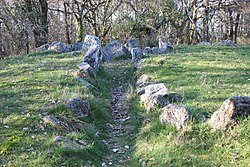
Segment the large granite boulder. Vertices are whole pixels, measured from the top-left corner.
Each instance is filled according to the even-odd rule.
[[[139,41],[139,39],[137,38],[131,38],[131,40],[130,38],[124,46],[129,50],[130,53],[134,47],[135,48],[136,48],[140,46]]]
[[[58,53],[62,53],[71,52],[72,50],[72,49],[71,45],[65,43],[59,42],[55,42],[57,41],[53,42],[52,42],[48,49],[48,50],[57,52]]]
[[[71,111],[75,113],[76,115],[81,117],[84,116],[88,116],[90,113],[90,104],[88,102],[81,100],[83,99],[77,98],[70,98],[67,102],[67,108]]]
[[[170,124],[174,125],[177,129],[179,129],[185,126],[186,123],[190,117],[190,113],[187,111],[186,107],[182,106],[172,105],[174,104],[170,104],[162,108],[162,112],[159,118],[161,123],[164,124]]]
[[[102,49],[103,57],[103,61],[109,61],[113,59],[114,58],[129,54],[129,51],[122,45],[117,41],[114,41],[108,44]]]
[[[142,49],[137,47],[138,48],[133,48],[131,51],[132,55],[132,59],[133,63],[135,63],[139,62],[142,58],[143,53]]]
[[[219,129],[223,130],[226,129],[227,126],[236,122],[236,120],[238,117],[242,117],[250,115],[250,97],[248,96],[234,96],[224,101],[222,105],[218,111],[214,112],[211,118],[208,123],[210,127],[214,128],[215,129]]]

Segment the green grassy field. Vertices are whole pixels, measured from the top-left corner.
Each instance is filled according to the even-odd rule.
[[[110,115],[109,101],[110,97],[110,83],[107,81],[112,77],[101,68],[96,80],[90,80],[99,90],[87,90],[80,82],[76,80],[77,65],[82,61],[82,56],[75,57],[65,54],[56,54],[52,52],[36,53],[20,57],[15,57],[0,61],[0,156],[0,165],[15,166],[58,166],[62,165],[67,166],[77,166],[80,164],[101,164],[102,160],[106,156],[107,148],[101,141],[107,138],[107,129],[103,126],[108,122]],[[68,98],[79,97],[90,102],[91,108],[91,115],[86,118],[78,118],[73,113],[68,111],[65,105]],[[70,124],[78,122],[82,125],[77,127],[78,131],[71,131],[63,129],[59,127],[46,126],[44,131],[40,127],[40,120],[46,115],[51,115]],[[55,136],[65,136],[71,139],[76,139],[86,141],[85,149],[81,150],[68,149],[60,147],[60,145],[54,143]]]
[[[161,125],[158,120],[160,112],[157,108],[151,112],[147,112],[139,101],[132,85],[128,98],[130,102],[130,112],[133,116],[128,122],[133,128],[131,135],[125,136],[123,140],[129,140],[129,145],[132,150],[129,154],[131,160],[128,166],[248,166],[250,155],[250,118],[239,119],[237,125],[231,126],[225,131],[214,131],[209,128],[206,121],[220,106],[227,97],[241,95],[250,96],[250,46],[243,46],[235,48],[210,46],[177,46],[172,53],[147,58],[143,68],[132,77],[131,70],[128,66],[112,67],[102,66],[95,80],[88,79],[99,90],[89,90],[83,87],[80,82],[76,80],[77,65],[82,61],[82,56],[75,57],[65,54],[57,54],[52,52],[34,53],[24,56],[8,58],[0,61],[0,166],[99,166],[106,157],[109,151],[103,140],[108,139],[107,127],[110,117],[111,88],[113,83],[109,81],[117,75],[117,71],[122,70],[127,73],[126,81],[133,85],[137,77],[145,73],[151,77],[153,81],[164,82],[171,93],[178,93],[180,97],[177,104],[186,106],[192,114],[192,118],[185,129],[178,131],[172,126]],[[72,97],[79,97],[90,102],[92,111],[90,116],[85,118],[79,118],[65,108],[65,102]],[[69,131],[58,127],[46,126],[44,130],[40,128],[40,122],[44,115],[52,115],[69,123],[80,123],[77,131]],[[86,145],[84,149],[78,150],[64,148],[53,142],[54,138],[58,135],[85,141]]]
[[[158,119],[160,114],[158,108],[149,113],[145,112],[143,114],[145,119],[144,123],[136,140],[136,147],[133,157],[132,166],[206,166],[249,166],[250,162],[250,118],[239,119],[238,124],[230,127],[225,131],[214,131],[209,128],[207,124],[207,120],[214,111],[218,110],[223,101],[232,96],[250,96],[250,47],[241,47],[235,48],[210,46],[212,47],[202,46],[178,46],[173,53],[165,55],[146,58],[146,61],[138,76],[144,73],[151,77],[153,81],[164,82],[171,93],[178,93],[180,97],[177,104],[187,106],[188,111],[192,112],[192,118],[187,127],[178,132],[174,127],[161,125]],[[134,104],[135,108],[140,106]]]

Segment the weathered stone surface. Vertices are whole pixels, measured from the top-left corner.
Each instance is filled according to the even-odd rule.
[[[130,53],[134,47],[135,48],[136,48],[140,46],[139,43],[139,39],[137,38],[131,38],[131,40],[130,38],[124,46],[129,50]]]
[[[133,70],[137,70],[141,68],[142,68],[143,64],[145,61],[145,59],[141,59],[140,61],[134,63],[133,68]]]
[[[162,112],[159,118],[161,123],[164,124],[170,124],[174,125],[177,129],[179,129],[185,126],[185,124],[190,117],[190,115],[186,108],[187,107],[174,105],[172,104],[170,104],[166,106],[162,109]]]
[[[83,62],[83,63],[77,65],[80,70],[79,70],[77,75],[81,78],[89,77],[94,78],[96,77],[96,74],[94,70],[87,62]]]
[[[41,46],[37,48],[36,47],[36,52],[42,52],[47,51],[50,45],[49,44],[45,44]]]
[[[92,88],[97,89],[97,88],[82,78],[80,77],[75,78],[83,84],[83,86],[84,86],[88,88]]]
[[[83,99],[77,98],[70,98],[67,103],[67,107],[70,111],[74,112],[77,116],[88,116],[90,113],[90,104],[88,102],[81,100]]]
[[[152,84],[157,84],[154,82],[144,82],[140,84],[141,85],[136,86],[137,95],[139,95],[139,96],[145,93],[145,87]]]
[[[44,118],[42,119],[44,123],[45,124],[49,124],[53,126],[57,126],[60,122],[58,119],[52,116],[44,116],[46,117],[42,117]]]
[[[197,44],[198,45],[208,46],[212,45],[210,42],[204,41]]]
[[[136,83],[136,87],[140,86],[142,84],[150,81],[150,79],[146,74],[142,74],[144,75],[141,75],[138,79]]]
[[[82,49],[84,42],[78,42],[74,44],[72,48],[73,51],[78,51],[82,50]]]
[[[72,49],[71,45],[65,43],[59,42],[55,42],[57,41],[53,42],[52,43],[49,47],[48,50],[54,51],[58,53],[62,53],[71,52],[72,50]]]
[[[250,115],[250,97],[248,96],[234,96],[224,101],[222,105],[218,111],[214,112],[211,118],[208,123],[209,125],[210,126],[215,129],[219,129],[223,130],[226,129],[227,126],[235,122],[237,118],[238,117],[242,117]]]
[[[70,55],[74,57],[80,55],[81,53],[81,51],[73,51],[68,53],[70,54]]]
[[[239,45],[235,43],[231,40],[224,40],[218,43],[218,44],[222,46],[229,46],[236,47]]]
[[[93,46],[98,45],[96,46],[101,46],[101,43],[99,38],[95,36],[91,35],[86,35],[84,41],[84,43],[89,44],[87,45]]]
[[[159,48],[157,47],[153,47],[151,50],[152,54],[160,54]]]
[[[103,55],[103,61],[109,61],[116,57],[121,57],[119,56],[127,55],[129,52],[126,48],[117,41],[114,41],[112,42],[107,45],[102,49]]]
[[[83,55],[86,54],[89,49],[91,45],[87,43],[84,42],[82,46],[82,51]]]
[[[88,51],[84,57],[84,62],[88,63],[94,70],[96,73],[98,70],[100,65],[101,59],[102,61],[101,52],[101,46],[97,45],[94,45],[90,46],[90,47]]]
[[[54,139],[54,143],[56,144],[61,143],[60,146],[65,149],[78,150],[76,151],[81,150],[82,150],[87,143],[84,141],[80,140],[68,139],[67,137],[61,136],[56,136]]]
[[[171,43],[168,42],[162,38],[159,38],[159,46],[160,50],[162,53],[166,53],[172,51],[173,49],[173,45],[172,47]]]
[[[165,97],[161,95],[156,95],[158,96],[155,96],[152,98],[146,101],[145,104],[147,110],[150,111],[155,107],[153,106],[157,106],[156,105],[160,107],[164,107],[168,105],[169,103],[169,102]]]
[[[148,55],[152,54],[152,49],[149,47],[145,47],[143,51],[143,55],[145,56],[149,56]]]
[[[135,63],[139,62],[142,58],[143,53],[141,48],[136,47],[138,48],[134,48],[131,50],[132,56],[132,61]]]
[[[159,95],[166,96],[170,93],[169,92],[164,83],[154,83],[156,84],[151,84],[146,86],[145,89],[145,94],[148,98],[149,99],[153,98],[154,97]]]

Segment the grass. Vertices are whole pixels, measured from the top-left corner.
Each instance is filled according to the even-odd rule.
[[[146,58],[144,65],[139,72],[138,76],[145,73],[154,81],[159,82],[164,82],[171,93],[177,93],[182,96],[176,103],[179,105],[185,105],[192,114],[192,118],[186,128],[178,131],[173,127],[169,125],[161,125],[158,120],[160,112],[158,108],[152,112],[140,111],[143,116],[144,122],[136,139],[136,146],[133,154],[133,160],[129,166],[248,166],[250,163],[250,142],[249,138],[250,130],[249,126],[250,122],[250,118],[243,118],[238,120],[238,125],[229,127],[226,131],[213,131],[207,126],[207,121],[211,114],[219,108],[223,101],[232,96],[250,96],[250,47],[248,46],[233,48],[229,47],[203,46],[177,46],[174,52],[164,55],[155,56]],[[142,104],[136,103],[133,108],[141,108]]]
[[[34,53],[21,57],[14,57],[0,61],[0,119],[0,166],[58,166],[62,165],[67,166],[76,166],[86,164],[101,165],[102,159],[106,157],[107,148],[101,141],[107,138],[107,130],[105,127],[110,117],[109,101],[111,96],[110,93],[110,85],[109,80],[111,76],[101,68],[96,80],[90,80],[99,90],[90,91],[83,87],[80,82],[75,79],[77,70],[76,64],[82,62],[82,57],[72,57],[66,54],[58,54],[52,52]],[[84,118],[78,118],[72,112],[68,111],[65,105],[67,100],[72,97],[79,97],[90,102],[92,111],[90,117]],[[62,120],[69,122],[82,122],[82,127],[77,131],[70,131],[64,130],[59,127],[46,126],[44,131],[40,127],[40,121],[46,115],[52,115]],[[86,141],[86,146],[83,150],[65,149],[54,143],[54,137],[59,135],[66,136],[71,139],[76,139]]]
[[[121,143],[129,145],[132,151],[127,154],[131,159],[130,163],[123,166],[231,166],[248,166],[250,154],[249,127],[250,117],[239,119],[237,125],[231,126],[225,131],[213,131],[208,127],[207,122],[212,113],[218,109],[224,100],[231,96],[243,95],[250,96],[250,47],[248,46],[234,48],[210,46],[177,46],[174,52],[164,55],[160,55],[146,58],[143,68],[133,77],[129,65],[102,66],[96,79],[87,79],[99,90],[89,90],[83,87],[80,82],[76,80],[77,64],[82,61],[82,57],[72,57],[66,54],[57,54],[52,52],[34,53],[20,57],[13,57],[0,61],[0,166],[99,166],[107,156],[110,151],[102,141],[108,139],[107,124],[111,115],[110,106],[112,84],[111,79],[120,75],[124,72],[124,84],[131,86],[128,96],[130,106],[129,111],[132,116],[127,122],[131,128],[131,134],[121,138]],[[164,82],[171,93],[178,93],[180,97],[176,104],[185,105],[192,114],[192,118],[189,122],[187,127],[179,131],[169,125],[161,125],[158,119],[160,112],[157,107],[151,112],[147,112],[135,94],[133,86],[137,76],[145,73],[150,76],[153,81]],[[73,97],[79,97],[90,102],[92,111],[90,116],[85,118],[78,118],[73,113],[68,111],[65,105],[67,99]],[[46,115],[52,115],[65,122],[80,123],[77,131],[67,130],[47,125],[43,131],[40,126],[40,121]],[[78,139],[86,142],[84,149],[78,149],[66,148],[54,143],[54,137],[60,135],[72,139]]]

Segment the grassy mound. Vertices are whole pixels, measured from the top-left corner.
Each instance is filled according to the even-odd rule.
[[[82,56],[75,57],[65,54],[58,54],[51,52],[35,53],[21,57],[15,57],[0,61],[0,144],[0,164],[10,166],[37,166],[41,165],[46,166],[77,166],[80,164],[101,164],[103,158],[106,156],[107,148],[101,141],[107,138],[106,125],[110,116],[109,102],[110,96],[110,82],[109,84],[110,75],[101,68],[96,80],[90,80],[99,90],[90,91],[83,87],[81,83],[76,80],[77,64],[82,61]],[[65,105],[67,99],[73,97],[78,97],[90,102],[92,111],[90,117],[84,118],[78,118],[73,113],[68,111]],[[84,149],[80,150],[76,149],[62,147],[58,144],[54,143],[55,136],[65,136],[72,140],[85,141]],[[47,125],[43,128],[40,122],[45,115],[53,115],[65,124],[66,128],[58,127]],[[73,131],[67,126],[75,126]]]
[[[166,83],[167,86],[171,93],[177,93],[181,96],[176,103],[180,105],[185,105],[192,114],[192,120],[189,122],[188,127],[178,132],[174,127],[170,126],[161,125],[158,119],[160,114],[158,108],[152,112],[148,113],[141,109],[141,105],[134,103],[133,110],[140,109],[141,113],[144,119],[141,129],[136,139],[136,147],[133,154],[133,160],[131,166],[228,166],[249,166],[250,148],[249,136],[250,132],[250,118],[240,119],[237,125],[229,127],[226,131],[214,131],[209,128],[206,121],[211,115],[215,111],[219,108],[223,101],[232,96],[250,96],[250,47],[239,47],[235,48],[229,47],[203,46],[178,46],[173,53],[146,58],[144,65],[140,72],[142,74],[147,74],[153,81]]]

